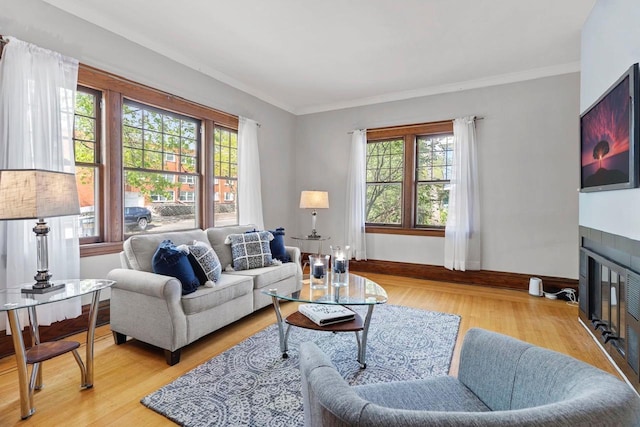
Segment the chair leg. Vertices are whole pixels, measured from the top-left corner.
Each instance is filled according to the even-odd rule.
[[[179,363],[181,354],[181,349],[179,349],[174,351],[164,350],[166,362],[168,365],[172,366],[178,363]]]
[[[116,345],[120,345],[125,343],[127,339],[127,336],[118,332],[114,331],[112,331],[113,337],[114,337],[114,341]]]
[[[88,385],[86,379],[86,369],[84,364],[76,348],[73,351],[73,355],[76,361],[79,366],[81,373],[81,387],[85,387],[89,388],[93,385]]]

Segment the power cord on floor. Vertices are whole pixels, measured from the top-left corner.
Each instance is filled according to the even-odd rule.
[[[544,296],[549,299],[557,299],[561,294],[565,294],[568,299],[567,304],[570,305],[577,305],[578,303],[575,290],[571,288],[565,288],[555,293],[552,293],[544,292]]]

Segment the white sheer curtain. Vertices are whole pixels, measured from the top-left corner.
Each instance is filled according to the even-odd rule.
[[[0,169],[27,169],[32,168],[70,172],[75,172],[73,144],[73,126],[78,65],[78,61],[8,36],[9,42],[4,48],[0,62]],[[20,220],[16,221],[0,221],[0,289],[15,287],[24,283],[31,283],[36,272],[36,242],[33,228],[36,220]],[[55,218],[45,218],[51,229],[48,236],[49,252],[49,269],[54,280],[79,278],[80,262],[76,216]],[[75,317],[81,314],[81,304],[79,298],[37,308],[39,325],[48,325],[58,320]],[[0,318],[0,328],[6,328],[6,317]],[[25,325],[25,312],[21,320]]]
[[[243,117],[239,117],[238,142],[238,198],[239,220],[239,224],[254,224],[257,229],[264,229],[261,192],[261,178],[258,145],[257,129],[258,125],[256,121]]]
[[[479,270],[481,266],[481,239],[479,201],[479,190],[477,166],[477,155],[475,125],[475,116],[468,116],[454,120],[454,147],[448,216],[445,231],[445,246],[444,267],[453,270]]]
[[[365,231],[366,213],[365,209],[366,203],[366,130],[354,130],[352,137],[351,146],[350,162],[347,179],[346,208],[346,244],[351,245],[351,254],[358,260],[366,260],[366,235]]]

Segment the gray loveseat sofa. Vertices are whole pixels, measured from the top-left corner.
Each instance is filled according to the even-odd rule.
[[[271,298],[261,293],[263,289],[276,288],[281,292],[292,293],[299,291],[302,285],[302,271],[300,265],[300,250],[296,247],[285,247],[291,258],[292,262],[279,265],[240,271],[225,272],[225,267],[232,263],[231,247],[225,243],[226,236],[253,230],[254,226],[237,226],[130,236],[125,242],[120,256],[122,268],[112,270],[107,277],[117,282],[111,290],[110,311],[110,323],[116,344],[123,344],[128,336],[164,349],[167,363],[173,365],[179,362],[182,347],[271,303]],[[208,241],[218,256],[223,269],[220,279],[213,288],[199,287],[195,292],[182,296],[182,284],[177,278],[153,273],[152,258],[159,244],[167,238],[177,245],[189,244],[195,241]]]
[[[306,426],[534,426],[538,427],[579,426],[640,426],[640,399],[628,385],[609,374],[568,356],[502,335],[480,329],[471,329],[465,337],[461,352],[458,378],[445,376],[413,381],[385,383],[350,387],[335,369],[329,359],[315,344],[308,342],[302,344],[300,352],[300,365]]]

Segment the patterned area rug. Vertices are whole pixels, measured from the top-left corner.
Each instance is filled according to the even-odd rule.
[[[357,347],[354,333],[331,333],[291,327],[289,338],[289,358],[282,359],[279,349],[277,325],[272,325],[201,365],[141,400],[144,405],[179,424],[187,426],[303,426],[303,412],[298,365],[298,351],[301,341],[313,341],[326,352],[343,376],[352,385],[415,379],[448,374],[460,322],[460,316],[391,305],[382,305],[374,309],[368,337],[366,369],[360,369],[356,359]],[[363,315],[363,308],[351,306]]]

